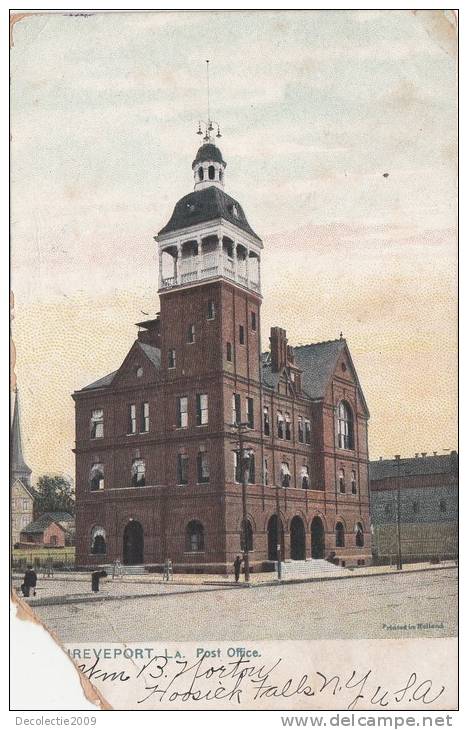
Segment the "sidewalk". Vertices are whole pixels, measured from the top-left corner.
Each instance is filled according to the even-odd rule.
[[[402,575],[412,572],[432,571],[458,567],[452,560],[437,564],[419,563],[405,565],[403,571],[396,571],[395,566],[365,566],[334,574],[326,573],[318,573],[312,577],[292,577],[278,581],[275,572],[252,574],[250,583],[244,583],[243,576],[237,585],[232,576],[220,575],[202,575],[176,574],[173,580],[164,583],[161,574],[154,574],[120,577],[113,580],[109,578],[101,580],[100,592],[96,594],[91,592],[91,584],[90,573],[55,574],[54,578],[43,578],[39,576],[36,596],[25,600],[30,606],[61,605],[131,599],[146,597],[157,597],[211,591],[274,587],[286,585],[389,575]],[[22,576],[17,574],[13,576],[13,591],[20,587]]]

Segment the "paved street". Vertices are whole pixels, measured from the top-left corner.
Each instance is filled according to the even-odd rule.
[[[116,600],[94,603],[35,607],[35,611],[63,642],[111,642],[174,641],[282,639],[325,639],[434,637],[453,636],[457,635],[457,588],[458,570],[444,569],[410,574],[375,576],[306,584],[261,587],[244,590],[221,589],[190,594],[144,597],[123,601]],[[435,623],[435,627],[416,626]]]

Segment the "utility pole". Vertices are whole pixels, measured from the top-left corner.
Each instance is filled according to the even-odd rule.
[[[279,487],[276,479],[275,478],[276,484],[276,548],[277,570],[277,577],[280,581],[282,577],[281,558],[281,521],[280,510]]]
[[[244,576],[245,582],[250,582],[250,569],[249,560],[247,520],[247,489],[249,472],[251,455],[251,451],[245,448],[244,439],[244,432],[250,428],[247,423],[236,422],[233,427],[237,429],[237,445],[238,463],[241,470],[242,492],[242,526],[243,548]]]
[[[400,463],[400,455],[395,455],[395,459],[397,463],[397,508],[396,513],[397,543],[397,563],[396,570],[402,570],[402,563],[401,540],[401,486]]]

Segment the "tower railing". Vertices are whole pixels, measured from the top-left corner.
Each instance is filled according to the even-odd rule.
[[[161,277],[161,289],[166,289],[211,278],[218,276],[223,276],[233,281],[237,281],[241,285],[254,291],[260,293],[260,283],[246,275],[246,272],[236,272],[233,259],[227,256],[220,257],[215,253],[208,253],[200,257],[196,256],[181,260],[178,268],[176,264],[174,275]]]

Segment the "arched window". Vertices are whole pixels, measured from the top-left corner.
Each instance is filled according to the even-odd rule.
[[[246,525],[247,551],[249,552],[253,551],[253,531],[252,526],[249,520],[247,520]],[[244,544],[244,531],[243,527],[244,527],[243,523],[242,523],[240,535],[240,548],[243,553],[245,551]]]
[[[198,174],[200,182],[201,181],[203,181],[204,175],[204,171],[202,167],[201,166],[198,170]]]
[[[132,464],[131,475],[131,482],[133,487],[141,486],[145,486],[146,481],[145,476],[145,472],[146,470],[145,465],[145,461],[138,458],[133,460]]]
[[[337,522],[335,527],[336,547],[344,547],[345,545],[345,533],[344,526],[342,522]]]
[[[282,488],[289,488],[290,485],[291,475],[289,468],[289,464],[286,462],[281,462],[280,481]]]
[[[301,485],[302,489],[308,489],[310,488],[310,484],[309,469],[307,465],[304,465],[301,470]]]
[[[339,402],[337,414],[338,416],[338,447],[341,449],[347,449],[349,450],[354,449],[354,431],[353,414],[349,404],[345,401]]]
[[[339,489],[340,493],[344,493],[346,492],[345,481],[345,476],[344,469],[340,468],[338,476],[339,480]]]
[[[91,468],[89,477],[90,489],[92,491],[98,491],[104,488],[104,467],[102,463],[94,463]]]
[[[219,171],[219,181],[222,182],[223,178],[223,172],[221,168]]]
[[[208,169],[208,176],[210,180],[214,180],[215,178],[215,167],[212,165],[210,165]]]
[[[364,532],[362,524],[358,522],[355,527],[355,538],[356,546],[359,547],[363,547],[364,545]]]
[[[105,529],[99,526],[95,526],[91,533],[91,554],[102,555],[106,554],[107,550],[106,539],[106,534]]]
[[[204,550],[204,529],[202,524],[198,520],[194,520],[189,522],[186,529],[186,551],[191,552],[200,552]]]
[[[351,493],[355,495],[357,492],[356,472],[354,469],[351,472]]]

